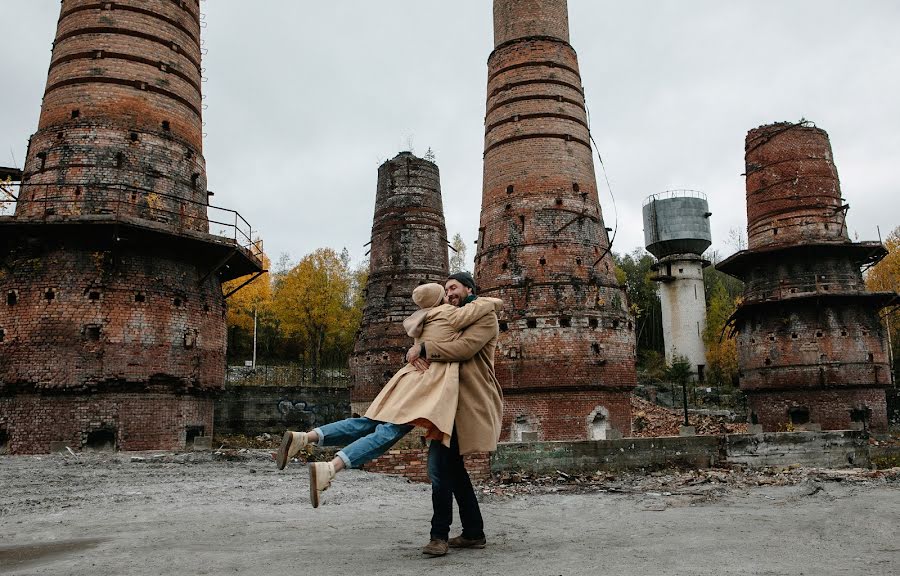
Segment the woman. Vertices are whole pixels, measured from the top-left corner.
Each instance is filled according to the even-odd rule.
[[[311,502],[314,508],[319,506],[319,494],[329,487],[336,474],[345,468],[358,467],[381,455],[417,425],[427,430],[426,437],[440,440],[445,446],[449,446],[458,401],[459,363],[432,362],[427,370],[421,372],[409,363],[396,373],[373,401],[364,417],[347,419],[322,426],[307,432],[286,431],[276,456],[277,469],[283,469],[291,458],[307,445],[345,445],[330,462],[309,462]],[[449,341],[457,338],[460,331],[487,314],[499,311],[502,301],[494,298],[480,298],[461,308],[445,303],[445,290],[440,284],[431,283],[418,286],[413,292],[412,299],[420,309],[402,322],[406,331],[418,343],[422,341]]]

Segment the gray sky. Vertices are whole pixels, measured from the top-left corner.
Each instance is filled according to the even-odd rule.
[[[481,199],[483,128],[487,58],[492,48],[492,13],[490,0],[303,1],[299,0],[204,0],[205,19],[205,155],[214,204],[237,210],[261,233],[273,262],[285,251],[295,260],[319,247],[348,248],[355,261],[362,257],[370,235],[378,164],[409,148],[421,156],[431,146],[439,164],[448,234],[463,233],[473,257]],[[761,124],[805,118],[829,132],[845,198],[852,205],[847,219],[852,238],[875,239],[900,224],[900,1],[772,0],[745,1],[703,0],[618,1],[569,0],[571,42],[578,55],[594,137],[606,166],[618,210],[618,233],[613,250],[622,254],[643,245],[641,205],[647,195],[673,188],[698,189],[709,195],[714,249],[730,255],[729,230],[746,228],[743,152],[745,132]],[[0,20],[5,26],[0,63],[0,165],[22,165],[28,138],[36,129],[59,8],[59,0],[0,0]],[[608,227],[616,225],[613,206],[597,162],[599,195]]]

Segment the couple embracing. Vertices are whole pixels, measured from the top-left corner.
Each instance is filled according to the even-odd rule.
[[[373,401],[364,417],[347,419],[319,427],[307,432],[286,432],[276,456],[277,467],[282,470],[293,456],[309,443],[319,446],[344,445],[332,461],[310,463],[310,497],[313,507],[318,507],[321,492],[328,488],[337,473],[346,468],[359,467],[382,454],[416,426],[425,428],[429,440],[428,471],[432,486],[433,513],[429,543],[423,548],[423,554],[442,557],[449,548],[483,548],[486,542],[480,509],[462,456],[470,453],[495,451],[502,420],[502,393],[494,372],[494,353],[498,335],[497,313],[502,305],[500,299],[477,297],[475,283],[471,273],[461,272],[449,276],[445,284],[422,284],[413,291],[413,300],[420,309],[404,321],[404,329],[416,340],[406,355],[407,364],[396,373]],[[456,537],[449,538],[454,496],[458,504],[463,533]]]

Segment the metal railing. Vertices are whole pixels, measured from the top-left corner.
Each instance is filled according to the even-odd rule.
[[[650,195],[644,201],[642,205],[646,205],[653,201],[675,198],[688,197],[698,198],[703,200],[707,200],[707,195],[700,191],[688,189],[674,189]]]
[[[23,221],[57,221],[88,216],[104,215],[116,220],[128,218],[173,228],[177,231],[188,230],[206,233],[231,240],[258,258],[262,255],[258,240],[254,240],[252,226],[236,211],[133,185],[68,182],[66,183],[40,184],[24,183],[14,187],[7,187],[10,193],[0,193],[0,216],[14,216]]]

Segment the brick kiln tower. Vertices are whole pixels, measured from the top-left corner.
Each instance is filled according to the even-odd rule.
[[[402,320],[417,309],[410,297],[416,285],[428,282],[444,283],[448,275],[447,235],[443,211],[438,167],[432,162],[419,158],[408,152],[402,152],[379,167],[374,217],[370,246],[370,269],[365,291],[365,302],[363,317],[351,360],[351,376],[354,383],[351,396],[353,413],[362,414],[394,372],[405,364],[404,356],[412,341],[402,328]]]
[[[47,452],[55,440],[74,447],[109,444],[125,450],[182,448],[195,435],[212,434],[214,393],[224,386],[225,331],[222,281],[262,270],[260,261],[249,249],[249,227],[235,212],[219,211],[215,228],[228,230],[228,238],[208,234],[208,196],[202,150],[200,13],[199,0],[120,0],[113,2],[63,0],[37,132],[31,137],[14,216],[0,217],[0,429],[13,453]]]
[[[501,316],[496,368],[506,398],[502,438],[513,440],[606,438],[609,429],[630,433],[630,394],[636,383],[634,329],[624,293],[615,278],[607,231],[600,210],[584,98],[576,54],[569,42],[566,0],[494,0],[494,50],[489,58],[485,134],[483,197],[475,276],[482,295],[500,297],[507,303]]]
[[[891,384],[886,337],[878,311],[896,296],[889,293],[867,293],[859,267],[875,263],[887,253],[879,242],[850,242],[844,220],[849,205],[844,204],[827,133],[807,123],[779,123],[755,128],[747,134],[745,151],[748,230],[748,248],[720,263],[717,268],[746,282],[743,302],[734,315],[741,389],[748,394],[752,420],[769,432],[812,423],[826,429],[843,429],[865,425],[879,431],[887,428],[885,388]]]

